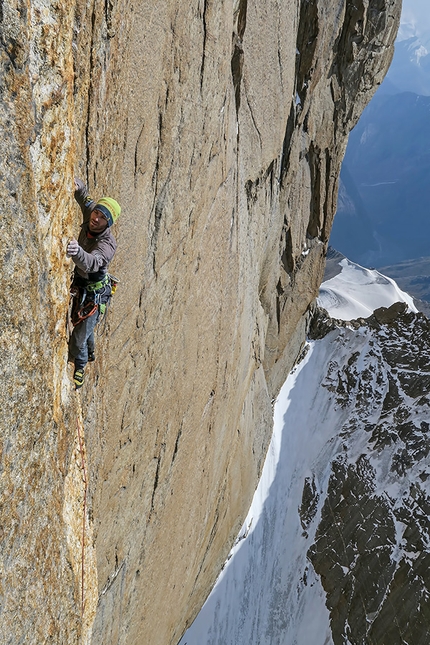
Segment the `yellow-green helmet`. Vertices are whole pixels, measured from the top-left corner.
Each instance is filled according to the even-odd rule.
[[[108,197],[103,197],[95,204],[95,209],[103,213],[107,220],[109,227],[113,225],[118,218],[121,212],[121,208],[117,201],[112,198]]]

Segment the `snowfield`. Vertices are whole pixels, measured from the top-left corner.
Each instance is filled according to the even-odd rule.
[[[309,341],[302,358],[281,389],[274,408],[274,430],[262,475],[246,520],[211,595],[178,645],[346,645],[374,643],[381,645],[419,645],[430,642],[426,616],[429,611],[428,567],[430,563],[430,496],[429,433],[430,407],[427,395],[430,386],[428,320],[416,311],[411,298],[400,290],[393,280],[343,259],[341,273],[322,285],[319,302],[334,318],[347,320],[370,315],[374,309],[401,301],[408,303],[411,311],[391,327],[335,328],[321,340]]]

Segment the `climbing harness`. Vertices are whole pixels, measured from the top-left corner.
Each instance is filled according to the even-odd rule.
[[[94,292],[99,290],[108,285],[110,281],[110,277],[108,273],[102,280],[97,282],[89,283],[85,286],[86,290],[90,292]]]
[[[70,293],[73,299],[73,305],[71,315],[71,320],[73,327],[90,317],[99,311],[100,316],[106,317],[107,308],[111,298],[115,292],[119,281],[119,279],[107,273],[101,281],[86,284],[85,287],[79,287],[75,285],[71,285]],[[101,302],[104,295],[105,287],[110,287],[110,292],[105,302]],[[89,295],[91,293],[91,300]]]

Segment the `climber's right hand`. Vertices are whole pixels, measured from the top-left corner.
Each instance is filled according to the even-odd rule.
[[[84,187],[85,189],[85,183],[80,179],[76,177],[75,176],[74,181],[75,192],[83,189]]]
[[[74,239],[71,239],[68,243],[66,251],[68,257],[76,256],[79,250],[79,246],[78,242]]]

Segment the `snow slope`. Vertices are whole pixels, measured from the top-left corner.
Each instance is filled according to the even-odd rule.
[[[274,407],[274,432],[263,471],[250,511],[222,572],[208,600],[178,645],[346,645],[376,643],[380,645],[426,645],[429,641],[428,619],[429,605],[430,526],[429,403],[429,322],[423,315],[408,312],[390,327],[335,328],[321,340],[309,341],[301,361],[285,382]],[[331,284],[331,310],[351,320],[360,307],[380,306],[378,294],[386,306],[405,297],[391,280],[347,262],[342,265],[342,278]]]
[[[412,311],[417,311],[414,305],[412,297],[400,290],[395,281],[374,270],[370,270],[352,262],[345,258],[339,262],[341,272],[321,285],[318,304],[329,312],[330,316],[342,320],[351,320],[357,318],[370,316],[374,310],[380,307],[388,307],[397,302],[406,302]]]
[[[310,390],[309,377],[312,383],[312,392],[316,391],[321,374],[312,368],[313,364],[327,365],[327,346],[314,344],[299,367],[286,382],[276,403],[274,417],[274,432],[260,482],[251,507],[235,547],[209,598],[191,628],[180,641],[181,645],[252,645],[283,642],[287,644],[308,645],[318,642],[331,644],[328,613],[324,604],[324,592],[318,580],[312,572],[308,572],[308,586],[305,587],[303,577],[307,568],[306,552],[312,541],[312,534],[305,538],[297,510],[301,502],[304,473],[311,472],[311,466],[317,459],[321,484],[326,486],[329,473],[328,460],[324,455],[326,441],[332,442],[329,452],[336,452],[338,442],[334,436],[336,431],[333,416],[322,398],[317,396],[312,406],[302,406],[302,394]],[[322,406],[326,408],[322,416],[330,433],[320,433]],[[283,633],[286,639],[279,640]],[[322,633],[325,637],[319,642]]]

